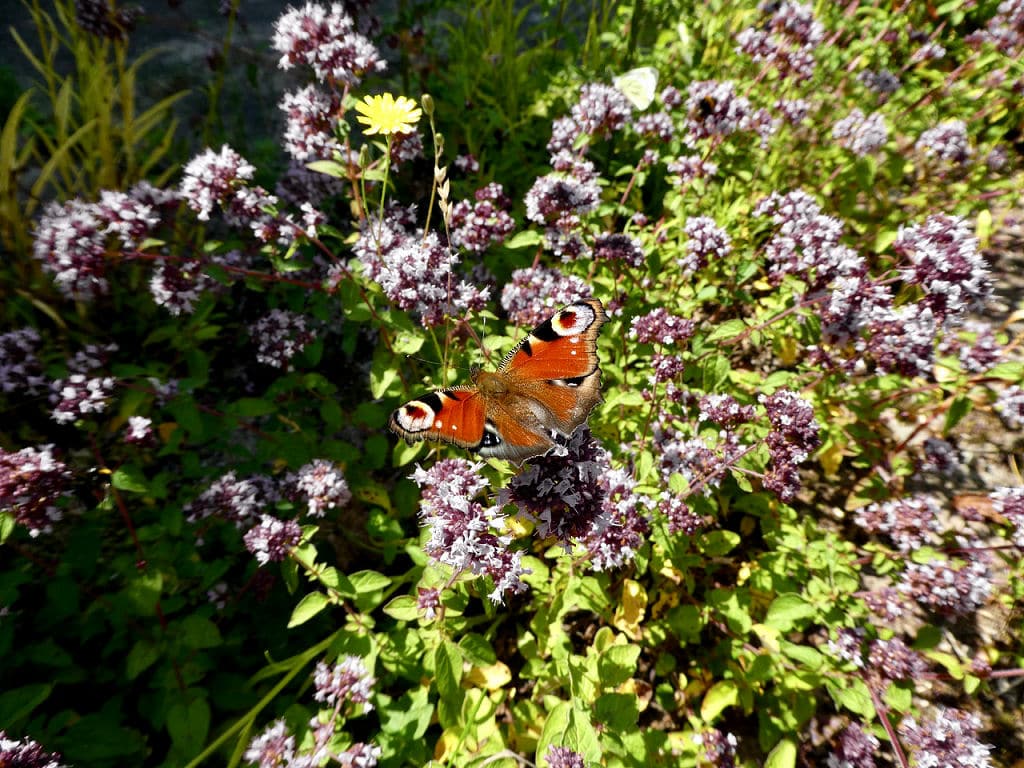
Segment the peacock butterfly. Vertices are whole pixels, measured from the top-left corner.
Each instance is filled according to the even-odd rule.
[[[544,453],[554,446],[553,433],[568,436],[585,420],[600,399],[600,372],[596,341],[600,327],[608,319],[600,300],[588,299],[570,304],[539,325],[503,358],[496,373],[474,370],[471,376],[472,383],[432,392],[405,404],[391,414],[389,428],[410,443],[421,440],[444,442],[475,451],[486,458],[495,457],[519,463],[528,458]]]

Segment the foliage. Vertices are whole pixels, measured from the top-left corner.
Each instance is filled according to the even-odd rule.
[[[38,214],[30,244],[12,234],[2,281],[23,288],[4,309],[11,326],[0,337],[0,616],[2,765],[35,749],[59,752],[67,765],[602,765],[611,766],[1008,765],[1021,748],[1021,706],[1004,682],[1021,676],[1022,638],[997,620],[1020,609],[1024,491],[973,473],[972,454],[1019,451],[1024,404],[1015,312],[993,322],[993,295],[1011,295],[981,252],[1006,237],[1020,185],[1020,39],[1008,4],[928,5],[697,3],[681,18],[675,4],[647,1],[567,18],[556,4],[434,4],[450,45],[396,27],[402,68],[385,73],[380,20],[310,4],[281,15],[265,65],[293,71],[297,85],[282,97],[284,171],[272,192],[256,182],[269,178],[226,143],[181,161],[174,184],[164,184],[170,99],[133,114],[138,65],[125,66],[124,45],[77,27],[67,4],[56,10],[76,53],[78,77],[60,76],[56,57],[36,59],[55,111],[17,148],[30,97],[17,101],[0,142],[3,167],[30,166],[46,184],[3,187],[5,205]],[[395,442],[387,417],[405,401],[495,360],[560,305],[586,295],[602,300],[610,317],[598,338],[605,401],[563,446],[520,467],[433,445]],[[398,81],[430,88],[416,100],[373,95]],[[34,5],[40,38],[56,47],[58,25]],[[104,112],[96,93],[101,83],[124,99]],[[45,286],[23,280],[35,268],[51,279]],[[53,195],[40,214],[28,200]]]

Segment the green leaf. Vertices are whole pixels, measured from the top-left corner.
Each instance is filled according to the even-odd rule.
[[[178,703],[172,704],[167,713],[167,728],[172,741],[179,751],[189,758],[197,754],[205,744],[208,735],[210,722],[210,706],[204,698],[197,697],[186,703]]]
[[[133,645],[127,656],[125,669],[127,678],[132,681],[160,657],[160,648],[149,640],[138,640]]]
[[[459,646],[467,660],[474,665],[482,667],[494,664],[497,660],[497,655],[493,647],[484,636],[474,633],[466,633],[459,641]]]
[[[636,645],[612,645],[598,658],[598,670],[603,689],[611,689],[631,678],[636,669],[636,663],[640,653],[640,647]]]
[[[155,615],[157,602],[160,598],[162,587],[162,576],[156,572],[135,574],[120,593],[129,603],[137,614],[141,616],[150,616]]]
[[[111,482],[114,487],[121,490],[138,493],[144,493],[147,489],[147,481],[140,467],[130,464],[125,464],[113,472],[111,476]]]
[[[719,530],[705,533],[698,537],[698,547],[703,554],[714,557],[721,556],[726,554],[739,545],[741,538],[739,534],[732,531]]]
[[[180,624],[183,634],[183,642],[186,647],[196,649],[216,647],[222,645],[222,640],[218,626],[211,621],[199,615],[191,615],[184,618]]]
[[[782,739],[772,750],[769,754],[764,765],[767,768],[795,768],[796,764],[797,750],[796,744],[792,741],[788,739]]]
[[[258,398],[242,398],[232,403],[229,409],[230,412],[244,418],[250,418],[267,415],[273,413],[277,410],[277,406],[272,402]]]
[[[53,689],[53,685],[46,683],[41,683],[24,686],[3,691],[0,695],[0,723],[4,723],[8,727],[29,717],[36,707],[46,700],[50,695]]]
[[[826,688],[838,707],[844,708],[860,716],[866,721],[872,720],[875,715],[875,711],[870,692],[862,679],[854,678],[838,684],[826,682]]]
[[[348,579],[357,594],[362,594],[376,592],[388,588],[391,584],[391,579],[383,574],[370,570],[363,570],[348,575]]]
[[[581,754],[587,764],[596,764],[601,760],[602,751],[597,733],[585,712],[578,709],[570,702],[559,702],[551,711],[545,721],[538,743],[536,755],[538,762],[547,752],[549,746],[564,746]]]
[[[745,331],[747,326],[742,319],[731,319],[714,328],[709,335],[705,338],[704,343],[707,344],[722,340],[730,340],[740,335]]]
[[[1015,383],[1020,383],[1024,377],[1024,363],[1017,361],[1009,361],[1001,363],[986,371],[985,375]]]
[[[639,703],[636,695],[620,693],[605,693],[598,697],[595,703],[595,716],[597,720],[604,724],[607,730],[618,733],[624,733],[632,731],[636,727],[639,717]]]
[[[300,625],[308,621],[321,612],[329,605],[329,600],[325,594],[318,592],[311,592],[304,596],[296,606],[293,611],[288,623],[287,627],[292,628]]]
[[[786,632],[806,626],[806,620],[816,615],[816,609],[801,596],[795,593],[781,594],[773,601],[768,610],[764,623],[781,631]]]
[[[519,232],[504,242],[504,247],[511,250],[515,250],[532,247],[540,246],[543,242],[542,236],[534,230],[525,230]]]
[[[8,512],[0,512],[0,544],[3,544],[8,539],[15,529],[16,525],[14,516]]]
[[[383,397],[392,383],[398,380],[398,371],[393,368],[387,367],[381,370],[375,369],[371,370],[370,375],[370,388],[371,394],[375,399]]]
[[[944,427],[944,431],[948,431],[954,428],[961,420],[965,416],[970,412],[973,406],[969,398],[962,396],[957,396],[953,400],[946,414]]]
[[[413,621],[419,618],[420,613],[416,599],[409,595],[403,595],[394,598],[385,605],[382,610],[386,614],[399,621]]]
[[[723,680],[712,686],[705,695],[700,707],[701,717],[705,723],[712,724],[721,712],[737,703],[739,699],[739,688],[734,680]]]
[[[437,647],[435,654],[435,667],[434,682],[439,695],[446,699],[461,698],[461,691],[459,685],[462,675],[462,655],[458,647],[451,640],[446,640]]]

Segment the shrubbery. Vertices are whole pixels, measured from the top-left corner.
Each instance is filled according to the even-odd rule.
[[[1008,464],[1024,420],[1021,359],[1003,246],[1020,207],[1024,4],[646,3],[574,18],[559,4],[456,3],[421,26],[375,19],[361,3],[292,7],[278,19],[268,48],[296,80],[281,100],[280,152],[258,168],[228,135],[192,152],[174,141],[173,94],[138,114],[134,103],[149,64],[128,62],[128,39],[144,17],[97,2],[58,1],[53,14],[32,6],[42,52],[19,38],[41,81],[12,105],[0,142],[4,331],[0,336],[0,622],[0,765],[295,765],[806,766],[1009,766],[1023,748],[1019,679],[1024,489],[983,470],[980,458]],[[610,316],[598,339],[604,399],[571,438],[522,466],[397,439],[386,430],[390,412],[425,391],[468,380],[471,366],[492,367],[523,335],[569,301],[599,298]]]

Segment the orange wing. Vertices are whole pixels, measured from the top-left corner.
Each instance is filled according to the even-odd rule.
[[[504,357],[498,371],[510,374],[522,379],[555,380],[569,380],[587,376],[598,371],[596,339],[600,328],[607,320],[602,303],[594,298],[568,305],[536,328]]]
[[[477,387],[465,385],[429,393],[407,403],[392,413],[388,424],[391,430],[411,443],[418,440],[426,440],[450,443],[463,448],[476,449],[485,443],[486,404]]]
[[[600,372],[596,341],[599,329],[608,318],[600,301],[592,299],[567,306],[532,331],[503,361],[499,372],[507,376],[510,390],[515,396],[511,406],[517,412],[527,414],[545,430],[569,435],[582,423],[600,400]]]

